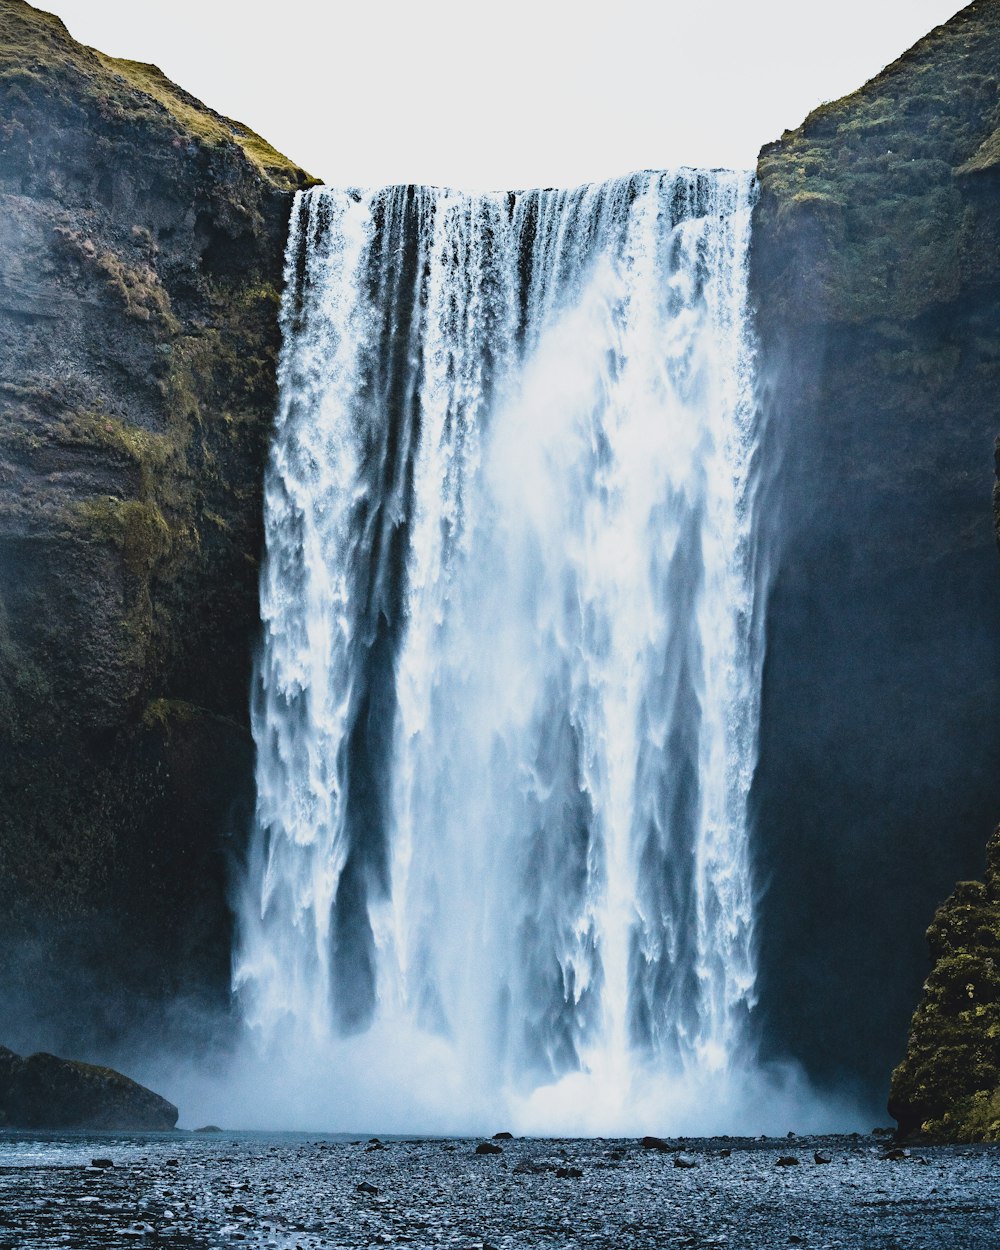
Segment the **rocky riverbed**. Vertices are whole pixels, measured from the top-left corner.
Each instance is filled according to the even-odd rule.
[[[778,1140],[714,1139],[665,1143],[657,1150],[634,1140],[498,1140],[495,1153],[477,1153],[478,1140],[376,1140],[253,1134],[28,1135],[0,1133],[0,1250],[32,1250],[37,1247],[266,1247],[281,1250],[387,1246],[434,1247],[443,1250],[520,1250],[531,1247],[724,1247],[747,1250],[795,1245],[843,1250],[994,1250],[1000,1241],[1000,1147],[923,1147],[905,1153],[876,1137],[791,1138]]]

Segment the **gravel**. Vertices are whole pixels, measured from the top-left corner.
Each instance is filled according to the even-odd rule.
[[[0,1250],[64,1247],[77,1250],[128,1246],[350,1250],[355,1247],[426,1247],[441,1250],[515,1250],[562,1247],[770,1250],[790,1245],[834,1250],[995,1250],[1000,1243],[1000,1147],[924,1147],[903,1154],[878,1138],[831,1137],[788,1140],[688,1139],[645,1150],[639,1141],[504,1139],[499,1154],[476,1153],[482,1139],[382,1140],[374,1152],[368,1139],[277,1134],[26,1135],[0,1131]],[[779,1166],[779,1160],[795,1157],[801,1166]]]

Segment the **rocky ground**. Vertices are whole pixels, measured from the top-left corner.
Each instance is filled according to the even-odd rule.
[[[1000,1241],[1000,1153],[996,1147],[931,1147],[900,1151],[884,1138],[704,1139],[649,1148],[634,1140],[549,1141],[522,1139],[497,1142],[497,1153],[479,1154],[477,1140],[376,1141],[217,1133],[181,1133],[140,1136],[6,1135],[0,1136],[0,1250],[62,1246],[275,1247],[279,1250],[387,1246],[514,1250],[530,1247],[724,1247],[741,1250],[797,1245],[858,1250],[992,1250]]]

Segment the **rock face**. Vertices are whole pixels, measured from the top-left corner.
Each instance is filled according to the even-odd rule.
[[[899,1054],[926,965],[919,934],[956,879],[975,874],[1000,803],[1000,573],[991,525],[993,451],[1000,389],[1000,108],[1000,2],[978,0],[855,94],[820,109],[761,153],[751,277],[762,337],[761,368],[770,421],[766,468],[770,592],[760,768],[754,793],[767,921],[761,928],[761,987],[770,1053],[793,1054],[822,1082],[852,1076],[874,1105]]]
[[[178,1109],[164,1098],[114,1070],[40,1053],[23,1058],[0,1046],[0,1125],[23,1129],[74,1129],[128,1131],[166,1131],[177,1125]]]
[[[988,844],[986,882],[963,882],[939,909],[927,934],[933,966],[924,988],[924,996],[914,1015],[905,1059],[893,1073],[889,1109],[906,1136],[922,1132],[938,1139],[961,1141],[979,1140],[1000,1141],[1000,828]]]
[[[119,1032],[121,1019],[195,991],[221,1001],[228,982],[229,938],[225,889],[227,836],[244,830],[253,781],[247,707],[261,533],[261,479],[274,403],[282,254],[291,193],[310,179],[251,132],[205,108],[149,66],[110,59],[71,40],[61,22],[18,0],[0,0],[0,760],[0,928],[5,954],[0,978],[0,1015],[28,1021],[25,1005],[53,1004],[53,1017],[35,1022],[50,1044],[78,1045],[81,1028],[96,1037]]]

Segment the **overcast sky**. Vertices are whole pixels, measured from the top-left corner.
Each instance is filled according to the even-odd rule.
[[[683,164],[751,166],[761,145],[797,125],[814,105],[853,90],[932,28],[965,6],[952,0],[756,0],[610,0],[568,3],[563,0],[382,0],[378,3],[309,0],[71,0],[42,1],[41,6],[59,14],[77,39],[112,54],[150,62],[211,106],[251,126],[289,156],[329,183],[366,185],[418,180],[480,189],[572,184],[644,168]]]

